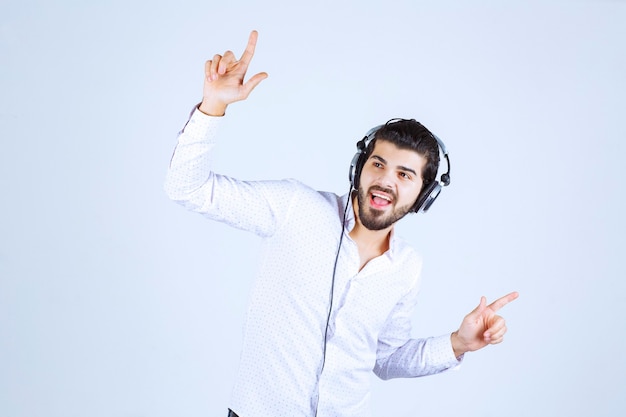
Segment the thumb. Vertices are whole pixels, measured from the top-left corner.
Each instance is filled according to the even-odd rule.
[[[486,297],[482,295],[478,306],[474,309],[473,313],[480,314],[486,309]]]
[[[247,97],[256,86],[262,81],[268,77],[268,73],[262,72],[257,74],[256,74],[249,79],[243,86],[245,97]]]

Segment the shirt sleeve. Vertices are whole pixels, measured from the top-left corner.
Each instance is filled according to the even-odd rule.
[[[271,236],[279,225],[289,208],[297,191],[297,182],[292,180],[270,181],[243,181],[213,172],[211,153],[215,146],[218,129],[223,117],[209,116],[195,109],[178,137],[178,141],[171,159],[165,182],[165,190],[169,198],[190,210],[240,229],[252,232],[263,237]]]
[[[442,372],[450,369],[459,367],[463,357],[455,357],[451,342],[450,334],[434,337],[419,339],[410,338],[411,328],[411,315],[417,300],[418,286],[416,285],[395,307],[378,339],[377,357],[374,372],[378,377],[384,380],[395,378],[404,378],[426,376]]]

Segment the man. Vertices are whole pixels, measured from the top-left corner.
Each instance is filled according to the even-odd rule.
[[[343,196],[316,191],[294,180],[246,182],[212,172],[209,155],[215,143],[216,129],[229,104],[247,98],[250,93],[268,74],[260,73],[243,82],[257,42],[257,33],[252,31],[245,51],[238,61],[230,50],[206,62],[203,98],[179,136],[166,181],[166,189],[170,198],[205,216],[254,233],[264,238],[264,256],[251,296],[245,327],[240,366],[228,415],[244,417],[306,417],[368,416],[370,371],[384,379],[428,375],[458,366],[465,352],[501,342],[506,331],[505,321],[495,312],[518,296],[512,293],[488,305],[482,296],[479,306],[465,317],[457,331],[439,337],[410,339],[410,317],[418,292],[421,260],[415,251],[393,233],[394,224],[424,199],[424,191],[435,184],[440,152],[435,136],[414,120],[392,121],[376,130],[363,145],[352,180],[354,190]]]

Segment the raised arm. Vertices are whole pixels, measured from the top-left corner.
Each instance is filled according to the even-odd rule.
[[[228,105],[234,102],[246,99],[255,87],[268,76],[264,71],[256,74],[246,81],[244,81],[250,63],[254,55],[258,35],[257,31],[252,31],[249,36],[248,45],[238,61],[233,52],[229,50],[222,55],[217,54],[210,60],[205,63],[205,72],[203,94],[203,100],[198,109],[207,115],[218,116],[223,115]]]
[[[169,165],[164,187],[168,197],[190,210],[201,214],[212,220],[216,220],[261,236],[269,236],[275,231],[278,220],[289,207],[288,201],[297,188],[292,181],[243,181],[214,172],[211,155],[217,141],[217,132],[226,108],[229,104],[246,98],[250,93],[268,74],[258,73],[245,82],[246,72],[254,54],[257,37],[255,30],[250,35],[247,46],[240,59],[236,60],[233,53],[228,51],[221,55],[215,55],[205,66],[204,92],[201,106],[193,111],[183,129],[179,134],[176,146]]]

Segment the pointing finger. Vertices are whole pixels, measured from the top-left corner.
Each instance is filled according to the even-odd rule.
[[[497,311],[512,301],[513,301],[518,298],[519,294],[516,292],[512,292],[498,299],[489,305],[489,308],[493,310],[494,312]]]
[[[258,32],[254,29],[250,34],[247,46],[241,57],[240,61],[247,66],[251,60],[254,55],[256,44],[258,37]]]

